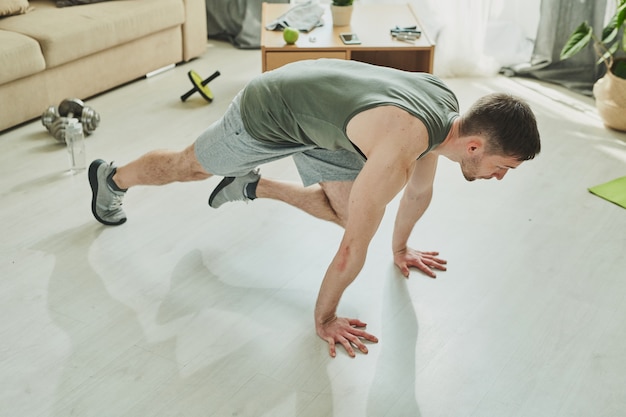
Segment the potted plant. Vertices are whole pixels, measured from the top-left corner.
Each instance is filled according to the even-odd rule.
[[[594,85],[593,90],[596,101],[596,107],[606,126],[626,132],[626,59],[619,56],[626,52],[626,0],[616,0],[616,11],[599,35],[595,34],[588,22],[581,23],[571,35],[562,50],[560,56],[561,60],[570,58],[582,50],[592,41],[599,56],[598,64],[604,63],[607,68],[606,75],[598,80]]]
[[[333,21],[333,26],[346,26],[350,24],[353,7],[353,0],[332,0],[331,6],[331,13]]]

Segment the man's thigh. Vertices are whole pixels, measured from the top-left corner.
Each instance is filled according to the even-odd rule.
[[[326,195],[331,206],[337,215],[341,220],[344,225],[348,217],[348,210],[349,198],[353,183],[353,181],[330,181],[326,182],[321,182],[320,185]]]

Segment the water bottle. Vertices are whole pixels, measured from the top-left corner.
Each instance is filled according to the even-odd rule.
[[[75,118],[69,118],[65,133],[65,140],[69,156],[70,168],[70,173],[75,174],[86,169],[85,141],[82,124]]]

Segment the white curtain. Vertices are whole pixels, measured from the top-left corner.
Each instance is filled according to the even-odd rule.
[[[435,74],[442,77],[489,76],[496,74],[501,67],[529,61],[539,20],[540,0],[409,0],[429,35],[436,44],[434,70]],[[406,3],[406,0],[356,0],[355,3]]]
[[[607,20],[606,10],[607,0],[541,0],[541,14],[532,59],[519,65],[514,65],[508,68],[512,75],[528,76],[559,84],[578,92],[591,96],[593,83],[604,74],[605,66],[596,64],[598,57],[591,45],[572,58],[562,61],[560,57],[560,53],[574,29],[579,26],[581,22],[586,21],[595,28],[595,33],[600,33]]]
[[[427,31],[436,42],[434,73],[442,77],[489,76],[496,74],[501,67],[528,61],[531,55],[539,18],[540,0],[411,0],[412,4]]]

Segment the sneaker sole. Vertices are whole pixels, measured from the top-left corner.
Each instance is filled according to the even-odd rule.
[[[225,177],[218,185],[215,189],[211,194],[208,201],[209,206],[213,208],[218,208],[219,206],[215,207],[214,205],[213,207],[213,202],[218,193],[224,188],[230,184],[235,180],[235,177]]]
[[[92,213],[97,220],[104,225],[113,226],[119,225],[123,224],[126,220],[126,218],[118,222],[113,222],[107,221],[99,217],[96,211],[96,198],[98,190],[97,172],[100,165],[107,162],[103,160],[95,160],[90,164],[89,168],[88,175],[90,186],[92,190],[92,198],[91,207]]]

